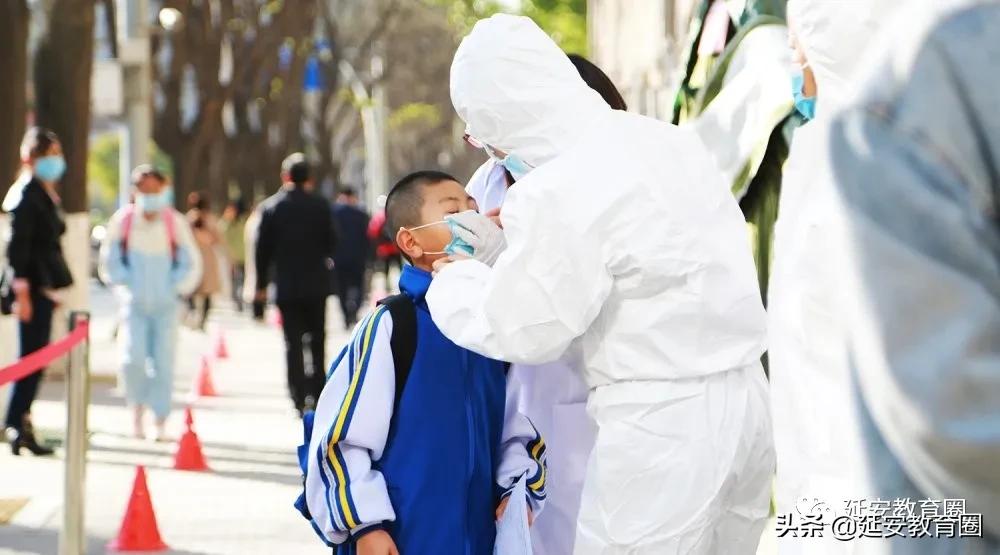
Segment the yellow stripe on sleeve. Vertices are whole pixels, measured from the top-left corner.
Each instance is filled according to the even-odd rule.
[[[340,441],[345,421],[351,405],[357,392],[357,387],[362,370],[361,366],[373,341],[373,331],[379,315],[385,310],[386,306],[379,306],[369,319],[364,331],[361,350],[355,364],[356,370],[353,375],[349,387],[342,403],[328,447],[327,453],[328,459],[336,474],[338,482],[338,498],[346,520],[345,524],[350,528],[354,528],[358,525],[355,516],[351,512],[347,497],[347,482],[345,470],[340,463],[334,451],[336,443]]]

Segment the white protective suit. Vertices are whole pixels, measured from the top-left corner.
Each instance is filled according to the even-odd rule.
[[[787,117],[792,104],[787,77],[790,60],[787,29],[783,24],[761,24],[751,30],[739,45],[727,69],[723,88],[698,117],[688,123],[702,140],[738,200],[743,198],[762,162],[773,131],[778,124]]]
[[[535,168],[508,191],[502,214],[508,247],[492,268],[472,259],[444,266],[429,289],[428,300],[434,321],[451,340],[476,352],[516,363],[548,363],[567,353],[581,356],[583,377],[590,390],[588,409],[599,430],[588,466],[574,549],[579,554],[753,553],[767,516],[773,455],[766,386],[758,358],[764,350],[765,318],[741,212],[694,132],[641,116],[612,110],[582,79],[557,45],[528,18],[500,15],[479,22],[457,50],[451,73],[451,98],[472,137],[519,157]]]
[[[875,497],[864,484],[869,483],[860,434],[857,401],[850,388],[845,337],[838,311],[843,305],[841,275],[836,265],[843,259],[843,247],[832,230],[835,202],[832,189],[816,176],[827,155],[824,145],[825,124],[849,98],[856,81],[856,75],[884,21],[901,2],[897,0],[789,0],[788,23],[802,45],[817,82],[817,118],[796,131],[785,168],[775,233],[769,296],[769,357],[775,446],[778,460],[775,493],[778,513],[799,520],[819,502],[830,508],[828,525],[835,514],[844,514],[845,500]],[[781,553],[861,553],[867,548],[864,540],[845,542],[834,539],[828,529],[823,538],[799,539],[790,534],[778,539]]]
[[[570,352],[556,361],[539,365],[513,364],[508,374],[507,399],[517,398],[519,412],[529,418],[547,443],[546,454],[547,470],[545,511],[537,517],[530,531],[534,555],[568,555],[573,553],[574,531],[577,520],[588,459],[593,448],[597,430],[586,410],[588,389],[579,370],[583,363]],[[507,194],[507,184],[502,167],[489,160],[474,174],[466,190],[476,201],[481,213],[501,207]]]

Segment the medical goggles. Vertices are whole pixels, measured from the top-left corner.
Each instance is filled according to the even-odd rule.
[[[483,142],[475,138],[466,132],[463,136],[463,140],[472,147],[483,150],[487,153],[489,157],[498,163],[501,163],[505,156],[501,157],[494,148]]]

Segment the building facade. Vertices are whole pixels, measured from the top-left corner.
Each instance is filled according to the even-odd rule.
[[[620,89],[631,110],[665,120],[671,119],[677,86],[682,76],[681,60],[693,10],[698,0],[588,0],[588,31],[591,57],[612,79]]]

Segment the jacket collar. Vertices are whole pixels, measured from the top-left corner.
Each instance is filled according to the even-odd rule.
[[[432,279],[432,274],[424,270],[415,267],[406,263],[403,267],[399,283],[400,290],[412,298],[416,301],[423,301],[424,297],[430,286]]]

